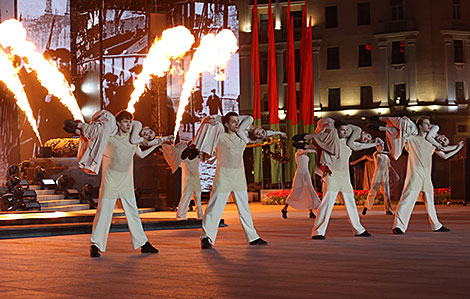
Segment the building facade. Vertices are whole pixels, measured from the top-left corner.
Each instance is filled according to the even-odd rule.
[[[431,116],[433,122],[439,124],[442,131],[455,143],[458,139],[470,137],[469,96],[470,72],[470,1],[455,0],[316,0],[307,2],[307,16],[313,26],[313,59],[315,116],[341,118],[365,127],[366,117],[372,115],[407,115],[412,117],[424,114]],[[287,1],[275,0],[272,4],[275,24],[279,104],[280,118],[285,117],[287,80],[285,68]],[[251,31],[253,0],[241,0],[236,2],[239,8],[240,36],[240,62],[241,74],[251,74]],[[266,79],[267,59],[267,17],[268,1],[258,1],[259,24],[261,88],[262,110],[267,113]],[[252,96],[252,81],[250,76],[241,76],[241,113],[251,113],[253,105]],[[296,51],[300,48],[300,26],[305,1],[291,1],[291,9],[294,20]],[[449,172],[448,166],[436,161],[436,169]],[[439,184],[448,186],[449,180],[439,178]],[[297,56],[295,64],[299,65],[300,60]],[[297,82],[301,82],[296,69]]]

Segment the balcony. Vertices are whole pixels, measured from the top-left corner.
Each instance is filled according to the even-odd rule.
[[[396,20],[392,21],[380,22],[378,25],[378,32],[381,33],[389,33],[402,32],[416,30],[415,23],[414,25],[414,20],[409,19],[407,20]]]
[[[447,20],[443,20],[443,29],[457,30],[464,31],[470,31],[470,19],[457,19],[459,20],[453,19],[445,19]]]

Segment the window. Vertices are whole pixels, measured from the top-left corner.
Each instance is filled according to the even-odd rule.
[[[463,40],[454,40],[454,62],[464,62]]]
[[[372,86],[361,86],[361,91],[360,89],[361,95],[360,93],[361,101],[361,107],[364,108],[371,107],[373,102],[373,95]]]
[[[337,7],[335,6],[330,6],[325,8],[325,28],[336,28],[338,27],[337,12]]]
[[[267,32],[268,30],[268,14],[260,14],[259,16],[260,22],[259,31],[262,32]]]
[[[464,82],[455,82],[456,99],[457,103],[464,103],[466,99],[465,100]]]
[[[395,84],[394,93],[394,105],[406,105],[407,102],[406,97],[406,84]]]
[[[403,20],[404,18],[404,13],[403,0],[391,0],[390,2],[392,13],[392,20]]]
[[[337,47],[330,47],[332,48],[327,48],[327,69],[338,69],[340,68],[339,55],[339,48]]]
[[[340,88],[329,88],[328,91],[328,108],[331,109],[338,109],[341,107]]]
[[[397,42],[392,42],[392,64],[401,64],[405,63],[405,42],[403,41],[395,41]]]
[[[368,3],[358,3],[357,6],[357,25],[369,25],[371,21],[370,20],[370,4]]]
[[[457,132],[460,133],[466,133],[467,131],[467,126],[464,124],[458,124],[457,127]]]
[[[267,84],[267,80],[268,62],[268,52],[260,52],[260,56],[259,54],[260,60],[260,65],[259,69],[260,73],[260,84]]]
[[[461,18],[461,1],[459,0],[452,0],[453,10],[453,19],[456,20],[460,20]]]
[[[372,65],[371,54],[371,44],[366,44],[364,45],[359,45],[359,67],[371,66]]]
[[[291,17],[293,21],[294,39],[295,40],[301,40],[302,21],[302,11],[293,11],[295,12],[291,12]]]

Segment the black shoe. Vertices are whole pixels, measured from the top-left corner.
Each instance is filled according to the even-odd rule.
[[[248,243],[251,245],[268,245],[268,242],[265,241],[260,238],[257,239]]]
[[[195,148],[191,148],[189,153],[188,158],[190,160],[194,160],[199,154],[199,150],[198,150]]]
[[[315,219],[316,217],[316,216],[311,210],[309,213],[309,218]]]
[[[371,237],[371,234],[369,232],[365,231],[364,232],[360,234],[357,234],[354,236],[359,237]]]
[[[387,215],[393,215],[395,214],[391,211],[387,211],[386,214]]]
[[[282,218],[287,219],[288,217],[287,218],[287,213],[288,211],[283,209],[281,210],[282,216]]]
[[[379,127],[380,127],[379,125],[375,124],[367,124],[367,127],[372,130],[375,131],[380,131]]]
[[[405,233],[399,228],[396,227],[392,229],[393,233],[394,234],[396,234],[401,235]]]
[[[368,209],[365,207],[364,207],[362,211],[362,215],[366,215]]]
[[[292,137],[294,138],[292,140],[296,142],[299,141],[303,141],[305,140],[305,136],[308,134],[306,133],[302,134],[298,134]]]
[[[189,155],[191,151],[191,148],[188,146],[186,149],[185,148],[181,154],[181,159],[184,160],[187,158],[188,158]]]
[[[451,230],[443,226],[440,226],[442,227],[437,230],[434,230],[434,232],[448,232]]]
[[[212,246],[209,241],[209,239],[210,238],[206,237],[202,239],[201,240],[201,248],[204,249],[211,249],[212,247]]]
[[[308,143],[302,142],[293,142],[293,144],[292,144],[295,148],[300,149],[305,149],[305,148],[307,144]]]
[[[141,248],[141,253],[158,253],[159,251],[148,242],[146,242]]]
[[[313,238],[311,239],[318,240],[322,240],[326,239],[326,237],[322,235],[316,235],[311,237]]]
[[[100,255],[98,247],[94,245],[91,245],[90,250],[90,257],[94,258],[98,258],[102,255]]]

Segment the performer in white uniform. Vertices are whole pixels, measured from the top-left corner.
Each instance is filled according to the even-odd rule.
[[[127,220],[133,246],[134,249],[141,248],[141,253],[156,253],[159,251],[149,243],[143,229],[141,221],[139,217],[134,191],[133,174],[133,158],[135,154],[142,159],[152,152],[157,146],[157,144],[143,151],[136,145],[130,144],[129,133],[132,122],[132,114],[126,111],[122,111],[116,115],[118,130],[116,135],[110,137],[103,154],[103,170],[97,211],[93,223],[93,229],[91,237],[91,246],[90,253],[91,257],[100,257],[99,251],[105,252],[114,209],[117,198],[120,198]]]
[[[308,165],[309,165],[309,158],[307,153],[317,152],[314,150],[304,150],[298,149],[295,156],[297,168],[293,181],[291,191],[286,200],[286,203],[283,209],[281,210],[283,218],[287,218],[287,209],[289,205],[296,209],[310,209],[309,215],[311,219],[317,216],[313,213],[313,209],[317,209],[320,204],[320,200],[316,191],[313,186]]]
[[[77,133],[80,137],[78,151],[77,155],[79,167],[85,172],[94,175],[99,173],[104,150],[110,137],[116,134],[118,130],[115,117],[108,110],[100,110],[94,114],[90,123],[84,123],[70,119],[64,120],[64,130],[70,133]],[[159,145],[166,141],[171,141],[174,136],[169,136],[160,138],[156,138],[155,132],[149,126],[143,127],[141,122],[134,120],[133,119],[130,132],[130,142],[133,144],[139,144],[146,146]]]
[[[403,234],[406,232],[412,211],[419,196],[422,192],[424,198],[425,205],[432,230],[436,232],[446,232],[450,230],[443,226],[438,219],[434,204],[434,190],[431,178],[432,164],[432,156],[436,148],[424,138],[431,131],[431,125],[429,117],[420,117],[417,121],[418,135],[407,136],[405,142],[408,153],[407,172],[403,192],[397,208],[393,231],[394,234]],[[450,148],[455,148],[449,152],[439,151],[435,151],[439,156],[446,159],[456,154],[463,146],[463,142],[461,140],[458,145]]]
[[[380,121],[386,122],[386,127],[369,124],[368,126],[373,129],[385,132],[388,146],[392,157],[397,161],[401,155],[408,136],[414,136],[418,135],[418,128],[414,122],[406,116],[401,117],[379,117]],[[445,148],[448,144],[448,139],[447,140],[447,144],[443,144],[442,137],[448,138],[441,134],[441,137],[436,137],[439,127],[436,125],[432,125],[429,131],[424,138],[439,150],[444,151],[450,150]]]
[[[181,196],[177,211],[176,218],[181,219],[186,219],[186,216],[191,199],[195,198],[197,209],[197,218],[202,220],[203,212],[201,202],[201,189],[199,173],[199,169],[200,159],[198,158],[191,160],[187,159],[181,160],[181,152],[189,146],[184,143],[180,143],[174,146],[170,144],[162,144],[162,150],[165,159],[174,173],[180,166],[182,170],[181,185]]]
[[[369,237],[370,235],[361,224],[355,202],[353,189],[351,184],[349,170],[349,159],[352,151],[348,144],[352,142],[345,139],[350,131],[347,124],[342,121],[336,121],[335,126],[339,140],[339,151],[337,156],[329,166],[330,172],[324,175],[323,192],[323,196],[312,231],[312,239],[325,239],[325,235],[328,224],[337,196],[341,194],[348,214],[349,220],[352,226],[355,236],[362,237]],[[354,144],[355,149],[363,149],[370,148],[378,144],[377,140],[376,142],[365,144]]]
[[[384,208],[387,215],[393,215],[391,202],[390,191],[390,174],[389,170],[391,170],[394,175],[395,180],[398,181],[399,179],[399,175],[391,165],[389,156],[388,155],[389,153],[384,151],[384,144],[380,143],[382,144],[377,145],[377,151],[373,155],[373,159],[375,166],[372,182],[372,186],[366,199],[362,213],[362,214],[366,216],[367,210],[371,210],[377,193],[381,191],[384,197]]]
[[[225,115],[223,119],[223,124],[227,131],[219,137],[216,149],[217,164],[215,176],[210,200],[206,208],[202,224],[203,232],[201,239],[201,245],[202,249],[210,249],[215,243],[220,220],[230,194],[233,193],[238,210],[241,224],[245,232],[246,237],[250,245],[267,245],[267,242],[261,239],[255,230],[251,214],[248,203],[248,195],[243,160],[243,153],[247,144],[236,133],[239,128],[239,123],[238,114],[231,112]]]
[[[224,128],[222,124],[222,117],[217,115],[209,116],[204,118],[191,144],[191,147],[184,151],[182,157],[184,159],[190,155],[191,150],[193,150],[192,159],[197,156],[198,151],[202,153],[203,161],[214,155],[214,154],[219,137],[225,132]],[[251,143],[255,143],[270,136],[279,135],[283,138],[288,137],[284,132],[267,130],[260,126],[253,126],[253,117],[246,115],[241,115],[239,118],[239,127],[236,133],[246,144]]]

